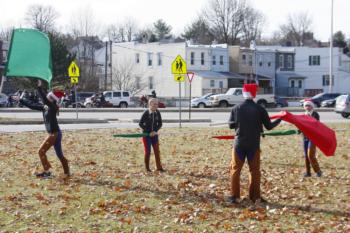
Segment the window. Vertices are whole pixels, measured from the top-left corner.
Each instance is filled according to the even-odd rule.
[[[141,89],[141,78],[137,76],[135,78],[135,83],[136,89],[139,89],[137,90]]]
[[[292,55],[288,55],[287,58],[287,68],[291,69],[293,66],[293,64]]]
[[[302,88],[302,80],[298,80],[298,88]]]
[[[224,63],[223,59],[224,61],[224,58],[221,54],[220,59],[220,65],[223,65]]]
[[[271,67],[271,62],[270,61],[267,63],[268,67]]]
[[[148,58],[148,66],[152,66],[152,64],[153,54],[151,53],[149,53],[147,54]]]
[[[210,87],[215,87],[215,80],[210,80]]]
[[[245,66],[246,62],[246,55],[244,54],[242,54],[242,64],[244,64]]]
[[[284,68],[284,56],[283,55],[279,55],[279,68]]]
[[[318,55],[316,56],[309,56],[309,66],[320,66],[320,56]]]
[[[249,66],[252,66],[253,62],[252,63],[253,60],[252,55],[249,55]]]
[[[223,81],[219,81],[219,88],[223,88]]]
[[[215,65],[216,65],[216,56],[212,56],[212,64]]]
[[[149,77],[149,85],[148,85],[150,90],[153,89],[154,89],[154,79],[151,75],[151,77]]]
[[[137,53],[135,55],[135,61],[138,65],[140,62],[140,55],[141,54]]]
[[[191,65],[194,65],[195,63],[195,53],[193,52],[191,52],[190,57],[191,60],[190,61]]]
[[[123,97],[129,97],[129,92],[123,92]]]
[[[162,53],[158,53],[157,56],[158,54],[158,66],[161,66],[162,64]]]
[[[205,55],[204,57],[204,52],[201,52],[201,65],[204,65],[205,64],[204,59]]]
[[[295,86],[295,81],[293,80],[291,80],[291,88],[294,88]]]
[[[329,86],[330,84],[330,82],[329,75],[323,75],[322,78],[322,85],[325,86]],[[332,76],[332,86],[334,86],[334,76]]]
[[[111,98],[112,97],[112,93],[110,92],[106,92],[108,93],[104,94],[105,98]]]
[[[113,97],[121,97],[121,92],[113,92]]]

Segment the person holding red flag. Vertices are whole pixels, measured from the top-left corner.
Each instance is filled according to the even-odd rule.
[[[311,166],[318,177],[322,177],[322,172],[319,166],[316,156],[316,145],[308,138],[303,134],[303,145],[305,160],[306,172],[303,177],[311,177]],[[314,106],[313,102],[309,100],[305,100],[303,104],[303,106],[305,110],[305,115],[311,116],[312,117],[319,121],[321,119],[320,118],[319,114],[315,111],[314,110]]]
[[[240,197],[240,174],[246,158],[247,158],[250,172],[249,197],[254,203],[255,201],[267,202],[261,198],[260,189],[260,181],[261,177],[260,166],[260,137],[263,130],[263,126],[268,130],[270,130],[277,126],[281,121],[279,118],[272,123],[267,112],[264,108],[255,103],[253,100],[256,96],[258,86],[255,83],[251,84],[245,84],[243,87],[243,95],[245,99],[243,103],[236,105],[232,110],[229,121],[229,126],[231,129],[235,129],[236,138],[232,152],[232,157],[230,173],[231,187],[231,195],[228,200],[231,203],[237,203],[237,201]]]

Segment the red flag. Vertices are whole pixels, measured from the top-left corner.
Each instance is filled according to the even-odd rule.
[[[285,121],[295,125],[299,130],[303,132],[305,136],[311,140],[326,156],[333,156],[335,152],[337,144],[336,135],[334,131],[319,121],[312,117],[307,115],[296,115],[292,114],[287,111],[283,111],[283,112],[272,116],[269,118],[274,119],[279,118]]]
[[[218,139],[221,140],[228,140],[233,139],[236,137],[233,135],[225,135],[223,136],[213,136],[212,138]]]

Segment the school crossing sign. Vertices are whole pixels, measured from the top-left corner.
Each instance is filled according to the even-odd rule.
[[[80,70],[77,64],[73,61],[72,61],[68,68],[68,75],[71,79],[71,84],[77,84],[79,80],[78,79],[80,75]]]
[[[185,76],[183,75],[187,74],[187,65],[185,60],[179,55],[173,60],[171,67],[172,74],[174,74],[174,80],[177,82],[184,82],[185,80]]]

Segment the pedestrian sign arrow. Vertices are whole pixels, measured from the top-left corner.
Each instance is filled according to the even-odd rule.
[[[68,71],[68,76],[71,77],[79,77],[80,75],[80,70],[76,63],[73,60],[69,66]]]
[[[185,76],[182,74],[175,74],[174,76],[174,80],[177,82],[184,82],[185,80]]]
[[[187,67],[186,62],[179,54],[172,63],[171,68],[173,74],[186,74],[187,72]]]
[[[78,84],[78,80],[79,82],[78,77],[71,77],[70,76],[71,84]]]

